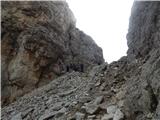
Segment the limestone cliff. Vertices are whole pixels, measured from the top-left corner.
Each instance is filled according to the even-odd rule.
[[[59,76],[67,72],[66,67],[73,65],[68,69],[73,70],[80,71],[80,67],[83,67],[84,71],[90,66],[96,64],[101,64],[104,62],[103,58],[102,49],[96,45],[92,38],[81,31],[75,27],[76,21],[73,14],[65,1],[53,1],[43,2],[35,1],[37,2],[29,1],[18,2],[14,1],[2,1],[2,32],[1,34],[2,44],[2,103],[6,102],[7,103],[14,101],[15,97],[21,96],[28,92],[29,92],[38,87],[44,85],[48,83]]]
[[[48,84],[33,91],[25,95],[13,103],[9,105],[2,108],[2,119],[7,120],[29,120],[33,119],[44,120],[160,120],[160,46],[160,41],[159,37],[160,31],[160,16],[160,2],[145,2],[135,1],[133,5],[130,20],[129,28],[127,36],[128,47],[129,47],[127,55],[114,62],[110,64],[104,63],[100,65],[95,66],[85,72],[74,71],[66,74],[54,80]]]

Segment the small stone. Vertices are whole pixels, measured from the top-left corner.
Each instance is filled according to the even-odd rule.
[[[111,120],[113,117],[113,115],[111,114],[106,114],[100,119],[103,120]]]
[[[100,85],[101,83],[99,79],[98,81],[95,85],[96,87]]]
[[[85,93],[85,96],[89,96],[89,94],[87,93]]]
[[[116,70],[119,68],[117,67],[112,68]]]
[[[22,117],[24,118],[25,117],[35,109],[32,108],[30,108],[26,110],[22,113]]]
[[[54,104],[50,109],[56,111],[60,110],[62,108],[63,102],[58,102]]]
[[[40,117],[38,120],[45,120],[49,118],[54,116],[56,114],[55,110],[54,112],[52,112],[46,111],[48,112],[44,112],[46,113],[41,116]]]
[[[153,113],[148,113],[146,117],[149,119],[151,119],[153,117]]]
[[[90,115],[89,114],[88,119],[93,119],[97,116],[95,115]]]
[[[100,77],[103,77],[105,75],[101,74],[100,73]]]
[[[50,104],[52,102],[53,98],[51,97],[49,97],[49,99],[46,103],[46,104]]]
[[[88,103],[84,103],[85,106],[88,106],[90,104]]]
[[[117,107],[118,106],[112,105],[110,106],[108,106],[107,109],[107,113],[110,114],[114,115],[115,111],[116,113]]]
[[[116,94],[116,98],[120,100],[121,99],[123,99],[126,93],[127,92],[120,90],[122,91],[120,91]]]
[[[64,106],[65,107],[69,107],[71,103],[70,102],[66,102]]]
[[[21,113],[19,113],[17,114],[10,119],[12,120],[22,120],[22,116]]]
[[[76,88],[74,89],[60,93],[59,92],[58,96],[63,97],[64,97],[72,93],[78,89]]]
[[[71,116],[66,119],[67,120],[76,120],[76,116],[74,115]]]
[[[103,103],[99,105],[100,109],[105,110],[107,113],[107,109],[108,105],[105,103]]]
[[[106,83],[104,83],[100,86],[100,90],[103,91],[105,89]]]
[[[73,102],[74,106],[75,105],[79,103],[76,101]]]
[[[124,105],[124,101],[122,100],[118,102],[118,106],[121,107],[125,106]]]
[[[118,91],[113,87],[111,87],[111,91],[115,93]]]
[[[82,110],[86,109],[86,106],[82,106],[81,109]]]
[[[56,112],[56,113],[55,117],[59,117],[66,113],[67,109],[64,107],[63,108]]]
[[[124,114],[119,110],[121,109],[117,109],[114,115],[114,116],[113,120],[122,120],[124,118]]]
[[[86,112],[90,114],[94,114],[94,113],[98,112],[99,108],[99,106],[97,105],[90,105],[86,106]]]
[[[46,112],[44,115],[40,116],[39,120],[45,120],[52,117],[57,113],[55,112]]]
[[[96,98],[94,102],[95,106],[96,105],[100,104],[103,100],[104,97],[102,96],[100,96]]]
[[[86,103],[91,101],[93,99],[91,97],[87,96],[81,98],[78,100],[82,103]]]
[[[62,109],[57,112],[58,113],[63,113],[64,114],[67,110],[64,106]]]
[[[58,117],[65,113],[66,112],[66,108],[63,107],[61,110],[57,111],[51,111],[53,112],[49,111],[46,111],[44,115],[40,116],[39,120],[47,120],[49,118],[54,117],[52,116]]]
[[[78,112],[74,115],[76,116],[76,120],[83,120],[85,116],[85,114]]]
[[[75,98],[78,99],[78,95],[76,95]]]

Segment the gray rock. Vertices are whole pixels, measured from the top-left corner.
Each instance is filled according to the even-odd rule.
[[[109,120],[113,119],[113,115],[111,114],[106,114],[100,119],[103,120]]]
[[[122,120],[124,118],[124,114],[118,109],[117,109],[114,115],[113,120]]]
[[[73,105],[75,105],[79,103],[77,101],[73,101]]]
[[[98,80],[95,85],[96,87],[100,85],[101,84],[100,80]]]
[[[89,114],[93,114],[99,111],[99,106],[98,105],[90,104],[85,107],[87,108],[85,108],[87,113]]]
[[[63,108],[56,112],[56,113],[55,117],[59,117],[66,113],[67,109],[64,107]]]
[[[100,87],[100,90],[103,91],[105,89],[106,85],[105,81]]]
[[[22,113],[22,117],[24,118],[25,117],[34,110],[34,108],[30,108],[28,109],[23,112]]]
[[[89,114],[88,119],[93,119],[97,116],[95,115],[90,115]]]
[[[55,116],[56,117],[58,117],[62,115],[66,112],[66,108],[63,108],[58,111],[46,111],[45,114],[44,114],[38,119],[41,120],[46,120]]]
[[[68,107],[72,104],[70,102],[66,102],[64,106],[64,107]]]
[[[41,116],[40,117],[38,120],[46,120],[56,115],[57,112],[53,111],[55,112],[48,112],[44,114]]]
[[[68,95],[72,93],[78,89],[77,88],[67,91],[65,91],[61,93],[57,94],[61,97],[63,97]]]
[[[22,115],[23,114],[19,113],[15,115],[10,119],[13,120],[22,120]]]
[[[50,107],[50,110],[56,111],[60,110],[63,106],[62,106],[64,102],[58,102],[56,103]]]
[[[159,99],[159,103],[157,107],[156,113],[154,117],[154,119],[159,119],[160,117],[160,101]]]
[[[118,106],[121,107],[119,108],[124,107],[124,101],[122,100],[121,99],[118,103]]]
[[[93,104],[97,105],[101,103],[102,102],[104,97],[102,96],[100,96],[95,99]]]
[[[52,96],[50,97],[49,98],[46,103],[46,104],[50,104],[51,103],[53,99]]]
[[[104,75],[105,74],[100,74],[100,77],[103,77]]]
[[[108,106],[107,109],[107,113],[110,114],[114,115],[115,111],[116,113],[117,107],[116,105],[110,105],[112,106]]]
[[[76,112],[75,117],[76,115],[76,120],[84,120],[85,114],[78,112]]]

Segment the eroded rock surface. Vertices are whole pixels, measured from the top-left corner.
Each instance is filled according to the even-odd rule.
[[[65,73],[73,70],[78,71],[86,71],[87,68],[95,64],[101,64],[104,62],[101,48],[97,46],[90,36],[87,35],[75,27],[76,21],[66,2],[62,1],[35,2],[31,1],[18,2],[10,1],[3,1],[2,4],[2,54],[2,103],[6,104],[12,102],[18,97],[23,95],[33,90],[34,89],[46,84]]]
[[[151,119],[146,116],[150,114],[156,113],[154,118],[152,119],[160,119],[160,117],[156,111],[158,110],[158,105],[160,102],[160,97],[159,99],[160,93],[159,91],[160,87],[160,46],[160,41],[159,37],[160,31],[160,2],[156,1],[154,2],[134,2],[132,9],[132,11],[130,21],[129,31],[127,36],[128,40],[128,44],[129,48],[128,53],[128,57],[129,59],[133,59],[138,62],[142,62],[140,66],[137,68],[137,73],[128,79],[126,84],[127,88],[126,99],[126,107],[131,118],[129,119]]]

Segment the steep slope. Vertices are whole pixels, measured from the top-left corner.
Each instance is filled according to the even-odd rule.
[[[56,79],[49,84],[39,88],[24,96],[19,99],[15,102],[9,105],[2,108],[2,119],[7,120],[29,120],[33,119],[44,120],[160,120],[160,48],[159,31],[160,11],[159,13],[160,6],[160,2],[138,2],[138,1],[133,4],[130,20],[129,30],[127,36],[128,45],[129,47],[127,56],[125,56],[114,62],[110,64],[105,63],[101,65],[97,65],[83,73],[81,72],[74,72],[68,73]]]
[[[13,101],[17,98],[35,89],[48,83],[55,78],[69,71],[75,70],[78,71],[86,71],[88,67],[97,64],[102,64],[104,61],[102,52],[101,48],[97,46],[90,36],[87,35],[75,27],[76,22],[74,17],[67,4],[65,1],[50,1],[46,2],[34,1],[24,1],[20,2],[12,1],[2,1],[2,34],[1,32],[2,46],[2,103],[7,104]]]

